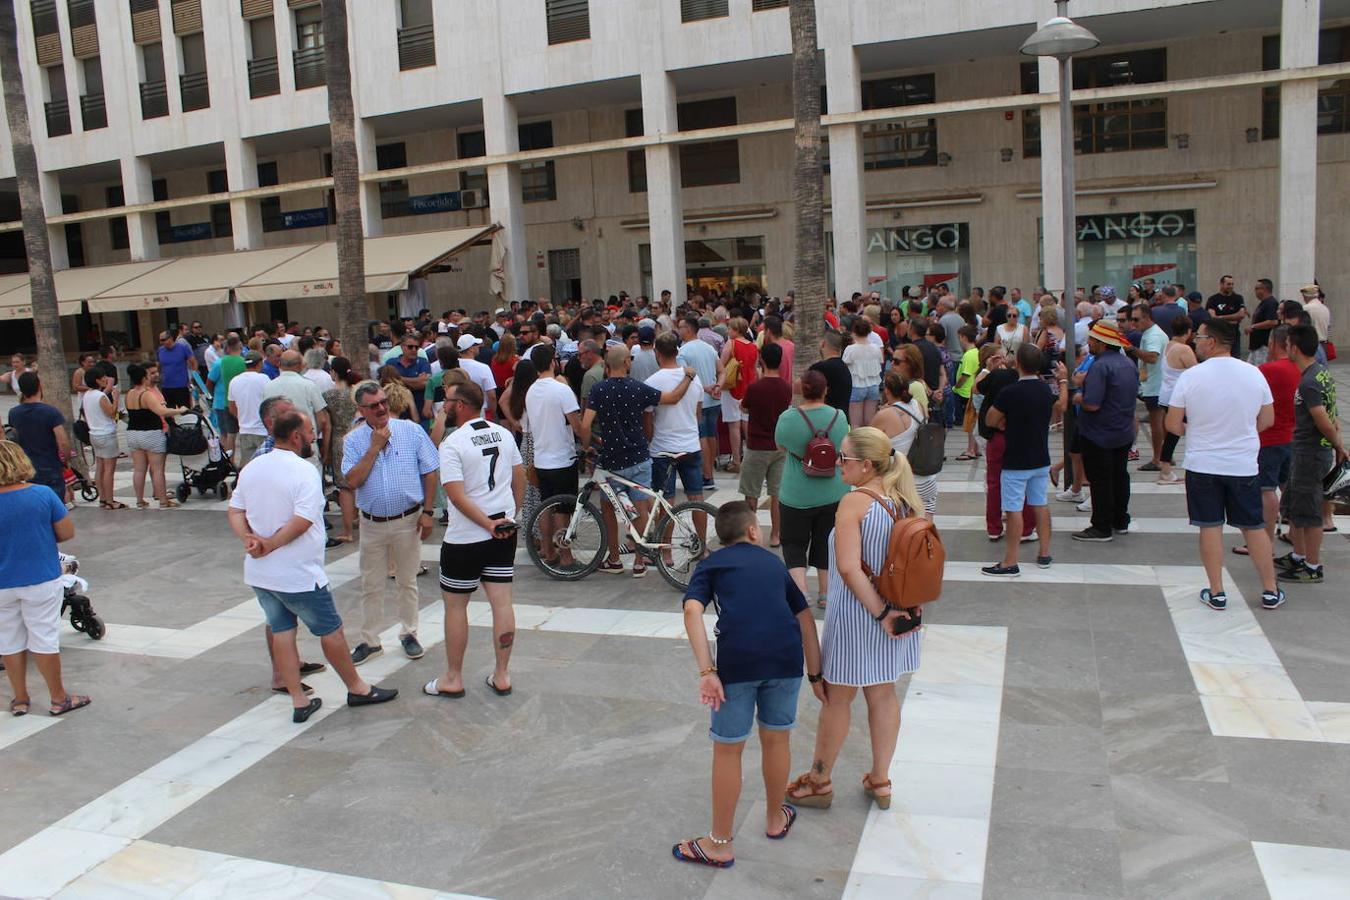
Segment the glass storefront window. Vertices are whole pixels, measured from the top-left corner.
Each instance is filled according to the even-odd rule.
[[[967,223],[942,223],[927,225],[868,230],[868,285],[835,287],[833,239],[832,234],[827,236],[827,248],[830,289],[844,300],[855,291],[876,290],[885,298],[899,299],[904,288],[914,286],[924,288],[945,283],[958,295],[964,294],[971,282],[969,229]]]
[[[686,285],[704,294],[733,293],[742,287],[764,294],[767,288],[763,235],[723,239],[685,241]],[[650,244],[642,244],[638,246],[643,294],[653,297],[651,250]]]
[[[1145,278],[1153,278],[1158,287],[1179,282],[1192,288],[1197,284],[1196,243],[1196,224],[1193,209],[1083,216],[1077,217],[1077,284],[1085,288],[1095,285],[1112,285],[1121,297],[1127,296],[1130,285]],[[1044,252],[1043,223],[1038,219],[1042,282],[1044,278]]]

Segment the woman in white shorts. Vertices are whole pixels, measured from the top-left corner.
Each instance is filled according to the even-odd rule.
[[[0,542],[0,654],[13,694],[8,707],[12,716],[28,715],[32,703],[27,684],[27,664],[30,656],[48,688],[50,699],[49,714],[55,716],[89,705],[90,697],[67,693],[62,681],[59,651],[60,616],[63,587],[56,543],[73,538],[74,526],[61,499],[47,486],[28,483],[36,474],[25,452],[14,442],[0,440],[0,520],[24,525],[7,531],[5,540]]]
[[[116,501],[114,494],[114,475],[120,452],[117,436],[118,391],[114,378],[96,366],[86,371],[84,379],[88,389],[80,397],[82,415],[89,429],[90,441],[96,461],[95,482],[100,498],[100,507],[107,509],[125,509],[127,505]]]

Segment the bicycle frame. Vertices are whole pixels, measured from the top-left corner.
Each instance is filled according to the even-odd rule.
[[[581,487],[578,493],[578,503],[585,502],[592,490],[599,490],[613,508],[626,527],[628,538],[641,547],[651,550],[672,548],[672,544],[654,543],[647,540],[647,534],[655,523],[658,511],[673,519],[673,509],[659,492],[596,466],[590,478]],[[624,508],[611,481],[616,482],[627,488],[632,488],[655,501],[644,532],[638,532],[632,519]],[[575,536],[575,530],[579,517],[573,516],[564,532],[564,540],[571,541]]]

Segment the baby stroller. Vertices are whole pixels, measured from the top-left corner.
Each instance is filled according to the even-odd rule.
[[[85,449],[86,445],[80,442],[79,450],[84,466],[78,467],[67,464],[64,469],[63,474],[65,484],[74,492],[78,492],[81,498],[87,502],[93,502],[99,500],[99,491],[93,482],[87,478],[85,474],[91,468],[88,462]]]
[[[238,476],[231,462],[222,452],[218,433],[210,417],[211,396],[195,372],[191,387],[193,406],[192,410],[171,420],[167,437],[167,452],[179,456],[183,480],[174,491],[179,503],[186,502],[194,489],[203,496],[213,491],[220,500],[228,499],[232,488],[227,479]],[[206,455],[206,464],[200,468],[189,466],[188,457]]]
[[[77,558],[71,555],[60,553],[59,557],[62,573],[63,593],[61,614],[64,615],[69,609],[71,625],[74,629],[87,635],[94,640],[101,640],[106,635],[106,627],[101,619],[94,611],[90,600],[83,592],[89,589],[88,581],[76,575],[79,566]]]

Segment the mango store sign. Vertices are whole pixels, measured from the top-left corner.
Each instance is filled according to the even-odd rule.
[[[1164,238],[1194,237],[1195,231],[1194,210],[1177,210],[1175,211],[1148,212],[1083,216],[1076,217],[1079,242],[1130,241]]]
[[[897,253],[923,253],[934,250],[953,250],[969,248],[969,232],[967,223],[949,223],[910,227],[869,230],[868,252]]]

